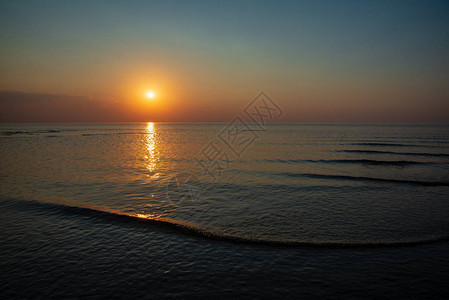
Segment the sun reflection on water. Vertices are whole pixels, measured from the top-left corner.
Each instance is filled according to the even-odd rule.
[[[132,215],[132,216],[142,219],[157,219],[160,217],[154,214],[148,214],[136,213],[138,214]]]
[[[159,176],[156,172],[157,153],[156,146],[156,135],[154,123],[150,122],[147,124],[146,131],[145,139],[146,149],[146,157],[145,155],[146,163],[146,167],[150,173],[150,176],[155,177]]]

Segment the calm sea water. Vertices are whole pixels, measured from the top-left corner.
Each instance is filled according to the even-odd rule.
[[[0,125],[0,224],[1,292],[8,296],[127,296],[170,297],[246,296],[267,297],[280,296],[371,297],[376,296],[409,297],[429,295],[440,297],[448,295],[447,283],[449,267],[449,127],[442,126],[270,124],[261,129],[251,125],[237,132],[225,124],[143,124]]]

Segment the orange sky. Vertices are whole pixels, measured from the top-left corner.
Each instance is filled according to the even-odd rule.
[[[261,91],[268,93],[286,112],[279,122],[298,122],[339,123],[357,122],[436,123],[449,122],[449,5],[444,0],[425,5],[417,0],[405,5],[383,1],[368,3],[345,1],[339,4],[318,1],[307,4],[288,0],[281,6],[276,2],[230,1],[225,4],[199,1],[189,4],[174,2],[111,1],[86,4],[52,1],[39,5],[32,1],[0,2],[0,42],[0,122],[225,122],[240,114],[245,106]],[[157,96],[150,100],[145,95],[152,90]]]

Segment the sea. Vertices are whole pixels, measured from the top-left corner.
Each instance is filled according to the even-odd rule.
[[[0,124],[0,295],[2,299],[25,298],[145,298],[153,299],[272,298],[371,299],[375,298],[442,299],[449,297],[449,125],[297,124],[253,124],[237,119],[228,123],[34,124]]]

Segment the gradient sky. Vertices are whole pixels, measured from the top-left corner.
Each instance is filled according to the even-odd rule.
[[[144,121],[189,122],[230,121],[261,91],[267,92],[285,112],[281,122],[449,122],[449,1],[162,1],[0,1],[0,122],[119,122]],[[145,93],[151,90],[158,96],[152,100],[146,98]]]

